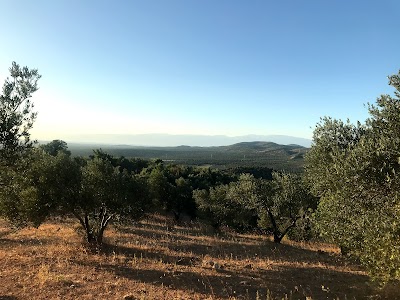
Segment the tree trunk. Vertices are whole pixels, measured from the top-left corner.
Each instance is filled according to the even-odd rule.
[[[180,218],[180,213],[175,210],[172,210],[173,216],[174,214],[174,219],[176,224],[179,224]]]
[[[78,219],[85,232],[87,242],[90,244],[94,243],[95,239],[96,240],[94,236],[91,228],[89,223],[89,219],[87,214],[86,212],[84,218],[81,217],[77,212],[73,211],[72,210],[73,215]]]
[[[107,216],[106,211],[105,209],[104,212],[100,226],[99,230],[96,237],[96,241],[98,245],[101,245],[103,241],[104,232],[107,226],[113,215],[111,215]]]
[[[283,237],[284,236],[279,233],[280,232],[275,232],[275,230],[273,235],[274,237],[274,243],[280,243]]]
[[[280,232],[277,225],[274,217],[270,210],[267,210],[268,215],[270,219],[273,229],[274,242],[276,243],[280,243],[283,237]]]
[[[89,223],[89,218],[87,213],[86,212],[84,219],[84,226],[86,233],[87,242],[90,244],[92,244],[96,242],[96,238],[95,237],[92,229]]]
[[[273,229],[274,241],[276,243],[280,243],[283,238],[288,232],[289,230],[295,226],[297,221],[300,217],[295,218],[291,218],[292,220],[292,221],[283,231],[283,232],[280,231],[276,223],[276,221],[272,213],[268,210],[267,211],[268,215],[272,224]]]
[[[100,218],[99,222],[100,222],[98,230],[96,229],[98,228],[92,228],[89,221],[89,216],[86,212],[83,218],[77,213],[78,212],[73,211],[73,214],[79,221],[84,230],[85,230],[86,240],[88,244],[95,247],[96,248],[102,244],[103,240],[104,232],[109,222],[112,218],[114,214],[108,215],[106,209],[102,209],[101,213],[99,217]]]

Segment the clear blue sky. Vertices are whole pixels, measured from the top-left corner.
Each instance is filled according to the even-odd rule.
[[[397,73],[400,68],[399,51],[400,1],[394,0],[333,0],[241,1],[231,0],[105,1],[57,0],[39,1],[0,0],[0,78],[4,79],[12,62],[37,68],[43,76],[40,82],[40,89],[34,97],[39,116],[32,132],[34,138],[44,139],[65,138],[75,134],[106,133],[133,134],[139,133],[208,134],[242,135],[247,134],[281,134],[311,138],[312,130],[319,118],[326,115],[342,119],[365,120],[367,113],[364,104],[374,101],[381,93],[391,93],[392,89],[387,85],[387,75]]]

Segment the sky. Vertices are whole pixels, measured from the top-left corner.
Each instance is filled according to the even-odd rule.
[[[320,117],[327,116],[354,121],[363,121],[369,116],[365,104],[374,102],[379,95],[394,92],[388,85],[387,76],[398,72],[400,68],[399,56],[400,0],[369,0],[287,0],[283,1],[257,0],[145,0],[141,1],[63,0],[0,0],[0,78],[3,83],[13,60],[21,65],[39,69],[42,76],[39,82],[40,89],[33,96],[38,117],[31,132],[33,138],[44,140],[60,139],[78,141],[80,135],[97,134],[139,134],[152,133],[222,135],[235,136],[251,134],[262,135],[287,135],[311,139],[313,130]]]

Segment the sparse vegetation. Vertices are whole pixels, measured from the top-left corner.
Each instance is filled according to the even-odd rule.
[[[0,227],[0,262],[1,274],[0,297],[14,299],[91,299],[95,298],[122,299],[258,299],[264,300],[301,299],[396,299],[397,293],[391,289],[380,290],[370,283],[364,270],[347,258],[340,255],[339,249],[331,245],[315,243],[299,243],[285,240],[279,245],[264,236],[223,231],[217,236],[201,223],[193,223],[189,226],[170,226],[168,218],[155,214],[131,226],[112,227],[106,232],[103,251],[96,254],[88,253],[83,245],[74,219],[52,220],[41,225],[38,229],[28,228],[13,232],[3,221]]]

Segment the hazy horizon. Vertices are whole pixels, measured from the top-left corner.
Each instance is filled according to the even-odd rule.
[[[73,135],[65,137],[64,140],[70,144],[85,144],[108,145],[119,146],[117,145],[136,146],[163,147],[173,147],[186,145],[195,147],[226,146],[242,142],[254,142],[256,141],[271,142],[284,145],[295,144],[305,147],[310,147],[311,143],[311,140],[297,137],[282,135],[249,135],[237,136],[215,135],[185,135],[163,134],[140,134],[134,135],[112,134]],[[44,143],[51,141],[51,139],[40,139],[39,142]]]

